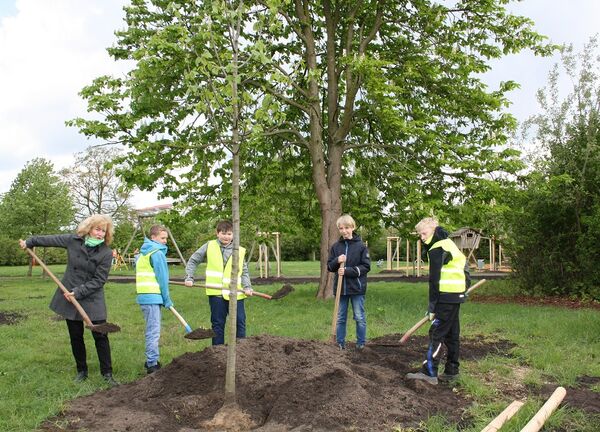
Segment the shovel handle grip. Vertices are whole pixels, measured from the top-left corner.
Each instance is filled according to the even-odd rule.
[[[38,262],[38,263],[51,278],[59,287],[64,293],[68,294],[70,293],[62,283],[49,269],[46,265],[31,249],[27,248],[26,250],[28,254]],[[88,327],[94,327],[94,325],[89,317],[83,308],[75,298],[71,296],[71,302],[81,316]]]

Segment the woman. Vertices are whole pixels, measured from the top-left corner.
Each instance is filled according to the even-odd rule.
[[[25,241],[19,240],[20,247],[24,249],[38,246],[45,247],[61,247],[67,250],[67,267],[62,280],[63,285],[69,290],[68,294],[57,288],[49,308],[66,319],[73,355],[76,361],[77,373],[75,380],[79,382],[85,381],[88,376],[84,338],[84,324],[82,318],[70,302],[73,297],[79,302],[94,324],[105,323],[107,318],[104,289],[112,262],[112,252],[109,246],[112,241],[114,229],[111,218],[106,215],[95,214],[81,222],[75,234],[32,236]],[[109,340],[107,334],[92,331],[99,360],[101,376],[109,385],[117,385],[112,374],[112,364]]]

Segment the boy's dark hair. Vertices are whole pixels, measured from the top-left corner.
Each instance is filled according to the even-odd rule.
[[[151,227],[149,233],[151,238],[152,237],[156,236],[161,232],[168,232],[166,227],[162,225],[157,224],[152,226]]]
[[[231,221],[227,220],[223,220],[219,221],[216,227],[216,231],[219,232],[224,232],[233,231],[233,225]]]

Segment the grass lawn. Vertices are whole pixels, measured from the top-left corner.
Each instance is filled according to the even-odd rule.
[[[442,417],[430,418],[419,431],[479,431],[510,402],[501,392],[501,383],[537,387],[549,382],[572,387],[580,376],[600,377],[600,322],[597,311],[590,309],[571,310],[546,306],[524,306],[513,304],[487,304],[471,302],[464,305],[461,317],[463,337],[482,335],[491,339],[505,338],[516,344],[510,357],[490,355],[479,361],[463,361],[459,389],[474,399],[470,413],[475,422],[467,427],[447,424]],[[33,431],[42,420],[60,411],[67,400],[105,388],[99,375],[97,358],[90,333],[86,332],[90,379],[82,385],[72,382],[75,372],[65,322],[54,320],[48,304],[56,286],[48,279],[22,277],[25,267],[0,268],[0,313],[18,313],[24,318],[11,325],[0,325],[0,431]],[[281,301],[271,302],[256,298],[247,301],[248,335],[267,334],[309,339],[328,340],[333,302],[315,300],[316,284],[295,285],[296,291]],[[110,322],[120,325],[123,331],[110,335],[115,377],[123,383],[142,377],[144,357],[143,319],[135,300],[135,284],[108,283],[106,289]],[[370,284],[366,304],[369,338],[403,332],[421,318],[426,306],[427,284],[379,282]],[[202,350],[210,341],[191,341],[183,338],[184,330],[172,314],[164,312],[161,342],[161,361],[165,364],[185,352]],[[175,307],[193,328],[210,326],[208,306],[203,290],[175,286],[171,289]],[[553,430],[593,432],[600,430],[600,419],[570,408],[561,407],[547,423],[546,431]],[[544,401],[529,397],[526,404],[515,418],[502,428],[502,432],[519,431]],[[318,262],[284,264],[284,272],[287,276],[318,274]],[[510,284],[505,281],[491,281],[475,295],[510,291]],[[280,288],[280,284],[260,286],[260,291],[271,293]],[[348,340],[354,340],[353,325],[349,325]],[[52,266],[59,275],[65,266]],[[595,391],[600,393],[600,385],[595,384]],[[174,274],[183,273],[180,267]]]

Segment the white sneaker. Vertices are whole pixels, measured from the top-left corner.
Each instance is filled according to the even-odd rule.
[[[409,379],[422,380],[432,385],[437,385],[438,383],[438,378],[427,375],[425,373],[421,372],[416,372],[418,373],[409,373],[406,375],[406,379]]]

